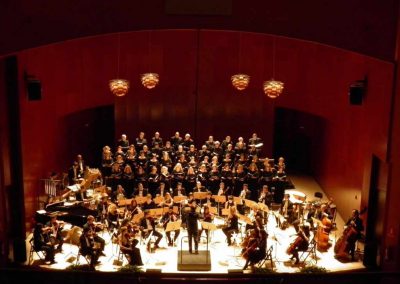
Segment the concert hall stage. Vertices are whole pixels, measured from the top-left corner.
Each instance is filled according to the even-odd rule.
[[[144,245],[140,246],[143,263],[143,271],[167,273],[227,274],[231,272],[242,272],[245,262],[241,255],[241,242],[245,231],[243,223],[242,234],[234,235],[234,245],[227,246],[226,238],[221,229],[212,232],[208,252],[205,252],[207,247],[204,237],[199,244],[200,255],[188,255],[187,231],[182,229],[176,245],[172,247],[167,245],[165,233],[161,230],[164,236],[157,251],[151,253],[147,252]],[[365,269],[362,263],[362,253],[358,254],[355,262],[341,262],[334,258],[333,248],[337,239],[341,236],[344,224],[340,214],[336,218],[337,229],[332,230],[330,237],[331,247],[325,252],[316,251],[316,260],[310,255],[298,265],[294,265],[286,251],[290,244],[295,238],[295,229],[291,226],[283,231],[278,227],[274,213],[270,212],[266,229],[268,234],[267,247],[272,250],[273,269],[277,272],[290,273],[299,272],[299,268],[309,265],[315,265],[326,268],[329,272],[357,270]],[[99,258],[100,264],[95,267],[97,271],[116,271],[123,265],[129,263],[124,256],[122,262],[118,260],[119,249],[117,245],[112,242],[109,232],[99,233],[106,241],[105,256]],[[75,263],[78,250],[77,246],[66,242],[63,247],[63,252],[55,255],[56,264],[47,265],[40,262],[38,255],[34,254],[33,265],[39,265],[44,268],[59,269],[64,269]],[[314,199],[314,192],[322,190],[312,178],[304,177],[291,177],[298,190],[305,193],[308,199]],[[179,257],[181,248],[184,252],[184,258],[190,257],[196,259],[179,271]],[[203,259],[205,253],[209,253],[210,263],[206,270]],[[221,217],[214,220],[218,228],[222,226],[224,221]],[[88,264],[84,258],[80,257],[80,264]],[[264,263],[271,269],[270,259]],[[362,244],[358,244],[359,253],[363,250]],[[27,240],[28,252],[30,248]],[[250,269],[243,272],[250,273]]]

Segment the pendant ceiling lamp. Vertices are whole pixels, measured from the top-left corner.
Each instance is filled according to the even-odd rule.
[[[117,78],[109,81],[109,86],[110,90],[115,96],[120,97],[125,96],[127,93],[129,89],[129,81],[125,79],[121,79],[119,76],[120,62],[120,35],[118,32],[117,55]]]
[[[275,75],[275,63],[276,43],[276,39],[274,36],[273,43],[273,48],[272,68],[273,74],[271,79],[267,81],[264,81],[263,86],[264,93],[270,98],[274,99],[278,97],[282,94],[284,87],[284,83],[280,81],[278,81],[274,79]]]
[[[231,75],[231,80],[233,87],[234,87],[238,90],[241,91],[247,88],[249,84],[250,80],[250,76],[246,74],[242,73],[239,73],[232,76]],[[239,36],[239,47],[238,65],[239,72],[241,68],[241,63],[242,43],[242,33],[240,33]]]
[[[156,87],[158,85],[159,81],[159,74],[153,72],[149,72],[141,75],[141,81],[142,85],[148,89],[152,89]],[[148,69],[151,70],[151,66],[152,50],[151,46],[152,42],[151,37],[151,31],[149,31],[148,42],[148,62],[149,66]]]

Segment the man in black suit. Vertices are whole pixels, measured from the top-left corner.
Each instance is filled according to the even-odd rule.
[[[56,251],[57,251],[61,252],[64,241],[64,239],[62,236],[61,232],[63,228],[63,223],[58,222],[57,219],[57,215],[52,215],[50,221],[46,223],[46,227],[50,229],[49,239],[52,244],[53,245],[58,244]]]
[[[180,138],[180,133],[178,132],[177,131],[173,137],[171,137],[170,141],[172,146],[173,146],[176,151],[178,147],[180,145],[181,145],[183,140],[181,136]]]
[[[85,171],[88,167],[83,159],[82,155],[80,154],[78,154],[76,158],[76,161],[78,165],[78,170],[79,174],[83,179]]]
[[[140,132],[138,138],[136,138],[135,143],[135,147],[137,152],[141,152],[139,151],[143,150],[143,146],[146,145],[147,145],[147,141],[145,137],[145,133],[144,132]]]
[[[117,146],[121,146],[123,151],[126,152],[129,148],[129,140],[128,140],[126,135],[124,134],[122,134],[120,139],[118,140],[117,145]]]
[[[45,261],[50,261],[50,265],[56,263],[54,258],[55,252],[54,246],[49,242],[46,242],[44,234],[48,233],[51,229],[48,227],[44,227],[42,223],[36,223],[34,230],[33,236],[33,240],[34,250],[37,251],[45,251]]]
[[[98,259],[101,254],[101,248],[96,247],[95,244],[95,240],[93,235],[94,233],[91,229],[91,228],[87,226],[88,227],[84,227],[82,235],[80,237],[80,253],[84,256],[90,256],[90,266],[93,270],[95,265],[99,263]]]
[[[152,139],[152,148],[154,148],[156,144],[157,145],[161,148],[163,147],[163,140],[160,136],[160,133],[159,132],[155,132],[154,138],[153,136]]]
[[[253,133],[251,138],[249,139],[248,143],[249,147],[251,145],[256,145],[262,143],[262,142],[261,138],[258,137],[256,133]]]
[[[100,249],[99,254],[105,256],[105,254],[103,253],[105,245],[105,240],[96,234],[96,232],[101,230],[100,226],[99,226],[94,223],[95,219],[95,217],[91,215],[90,214],[87,218],[87,222],[83,227],[84,230],[90,230],[91,232],[91,236],[95,242],[100,243]]]
[[[345,228],[350,227],[354,228],[356,232],[356,233],[347,239],[348,243],[349,253],[351,257],[351,260],[354,261],[354,257],[356,246],[356,241],[360,239],[361,239],[361,234],[364,229],[363,222],[359,215],[360,215],[359,211],[353,208],[352,212],[352,216],[347,220]]]
[[[78,168],[78,163],[79,162],[75,161],[72,166],[68,171],[68,175],[69,185],[74,185],[77,183],[79,183],[79,180],[83,178],[83,176],[80,172]]]
[[[188,233],[189,251],[191,253],[193,253],[192,248],[192,239],[194,242],[195,250],[194,254],[198,254],[198,222],[199,216],[197,212],[196,211],[196,202],[192,202],[190,205],[190,209],[186,217],[186,224]]]

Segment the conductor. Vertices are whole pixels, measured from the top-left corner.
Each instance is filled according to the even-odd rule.
[[[199,216],[197,212],[196,211],[196,202],[192,202],[190,205],[190,209],[188,213],[187,212],[186,223],[188,233],[189,251],[190,253],[194,253],[192,251],[192,239],[194,242],[195,250],[194,254],[198,254],[198,222]]]

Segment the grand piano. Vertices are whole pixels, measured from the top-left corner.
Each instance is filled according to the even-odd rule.
[[[83,226],[87,221],[87,216],[90,215],[97,217],[99,211],[91,209],[86,206],[85,202],[81,201],[77,201],[69,202],[63,201],[50,204],[43,210],[36,211],[35,217],[36,221],[44,224],[50,220],[50,216],[57,215],[57,219],[70,223],[75,226],[83,227]]]

